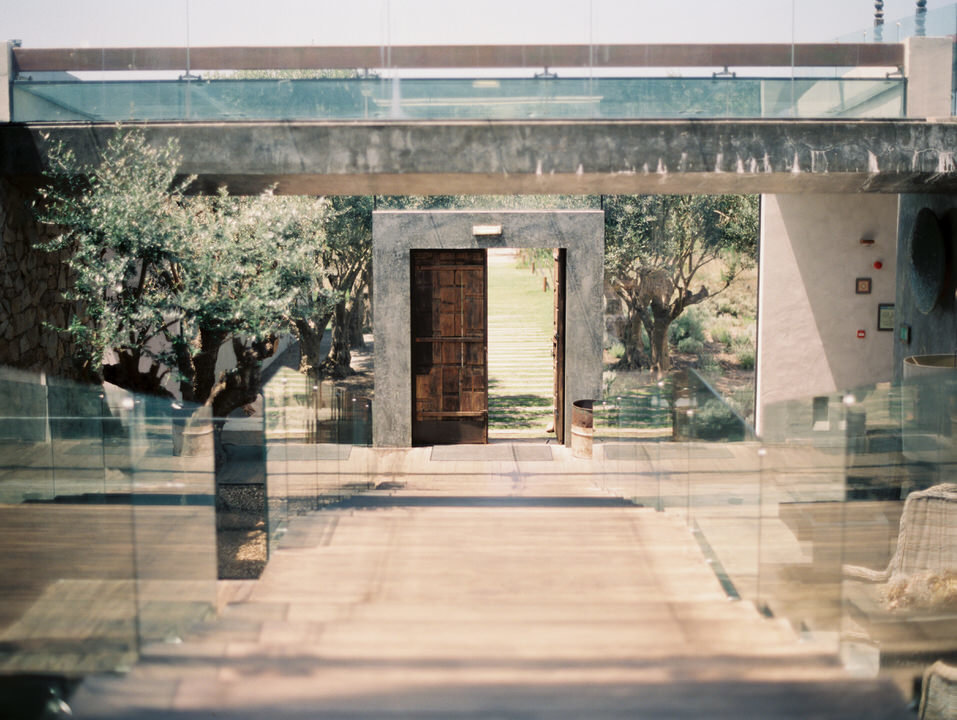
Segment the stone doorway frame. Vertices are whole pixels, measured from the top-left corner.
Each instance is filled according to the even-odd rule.
[[[571,403],[578,399],[600,399],[602,378],[604,214],[601,210],[476,211],[462,210],[409,211],[405,210],[378,210],[373,213],[373,316],[375,339],[375,399],[373,403],[373,445],[379,447],[410,447],[412,439],[410,249],[562,248],[566,250],[565,423],[566,446],[570,444]],[[474,235],[475,226],[501,226],[501,235]]]

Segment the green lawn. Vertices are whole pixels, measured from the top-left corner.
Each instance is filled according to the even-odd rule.
[[[548,290],[543,292],[543,275],[520,267],[510,258],[496,257],[490,252],[488,282],[489,376],[489,426],[491,432],[502,431],[544,435],[544,428],[552,418],[553,362],[551,353],[553,330],[553,298],[550,275]]]

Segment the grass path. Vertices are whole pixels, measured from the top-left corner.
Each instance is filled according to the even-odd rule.
[[[541,274],[532,274],[529,269],[517,267],[515,254],[490,252],[488,280],[489,383],[490,433],[529,436],[545,436],[544,429],[552,418],[553,371],[552,348],[553,323],[552,310],[553,297],[550,286],[546,293]]]

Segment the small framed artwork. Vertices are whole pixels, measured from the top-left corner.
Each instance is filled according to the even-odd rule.
[[[871,278],[856,278],[856,294],[871,294]]]
[[[895,308],[894,304],[878,304],[878,331],[892,331],[895,326]]]

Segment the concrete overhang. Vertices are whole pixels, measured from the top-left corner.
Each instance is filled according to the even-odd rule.
[[[162,123],[134,124],[157,146],[175,138],[181,146],[183,174],[197,175],[196,190],[207,193],[224,184],[235,194],[252,194],[274,185],[281,194],[512,194],[770,193],[957,192],[957,122],[942,120],[754,120],[270,122]],[[52,142],[63,141],[84,162],[96,163],[115,128],[113,124],[70,124],[0,125],[0,175],[37,180]]]

